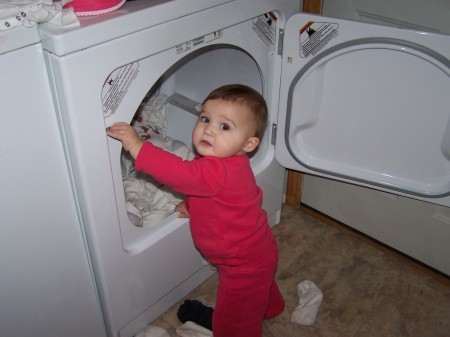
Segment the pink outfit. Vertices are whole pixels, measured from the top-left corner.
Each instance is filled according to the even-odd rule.
[[[66,8],[72,7],[74,11],[77,16],[89,16],[105,14],[112,12],[118,9],[123,6],[126,0],[73,0],[63,7]]]
[[[213,319],[213,337],[261,337],[263,320],[276,316],[284,310],[284,301],[274,280],[277,261],[277,249],[275,240],[268,224],[266,212],[260,207],[262,199],[262,191],[257,185],[247,156],[235,156],[224,159],[212,157],[197,157],[191,161],[186,161],[146,142],[136,158],[135,168],[152,176],[162,183],[170,186],[175,190],[187,195],[186,207],[190,215],[190,225],[194,243],[203,255],[213,264],[217,266],[219,275],[219,285]]]

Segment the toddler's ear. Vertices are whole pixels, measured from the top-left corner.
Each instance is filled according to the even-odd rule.
[[[249,153],[256,149],[260,142],[259,138],[255,137],[252,137],[248,139],[243,149],[244,152]]]

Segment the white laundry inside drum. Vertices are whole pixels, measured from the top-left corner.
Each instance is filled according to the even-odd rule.
[[[127,212],[129,219],[134,226],[147,228],[154,226],[174,212],[177,204],[184,200],[184,195],[173,190],[169,187],[160,183],[152,177],[144,173],[134,170],[134,162],[129,153],[123,150],[121,156],[121,165]],[[141,139],[150,142],[159,147],[184,159],[189,160],[193,159],[195,155],[183,142],[173,139],[167,135],[167,124],[165,116],[166,105],[169,98],[165,95],[155,95],[144,99],[133,118],[131,124],[136,130]]]

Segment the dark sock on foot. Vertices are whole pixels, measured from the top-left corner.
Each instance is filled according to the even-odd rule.
[[[191,321],[195,323],[212,331],[212,322],[213,308],[206,306],[198,300],[185,300],[184,304],[180,305],[177,314],[178,319],[183,323],[187,321]]]

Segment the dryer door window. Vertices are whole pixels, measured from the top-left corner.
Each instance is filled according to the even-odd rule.
[[[292,169],[400,193],[426,198],[438,203],[450,203],[446,196],[450,194],[450,97],[447,92],[450,85],[450,36],[424,34],[385,27],[301,14],[295,16],[288,21],[285,32],[279,122],[278,126],[276,156],[283,165]]]

